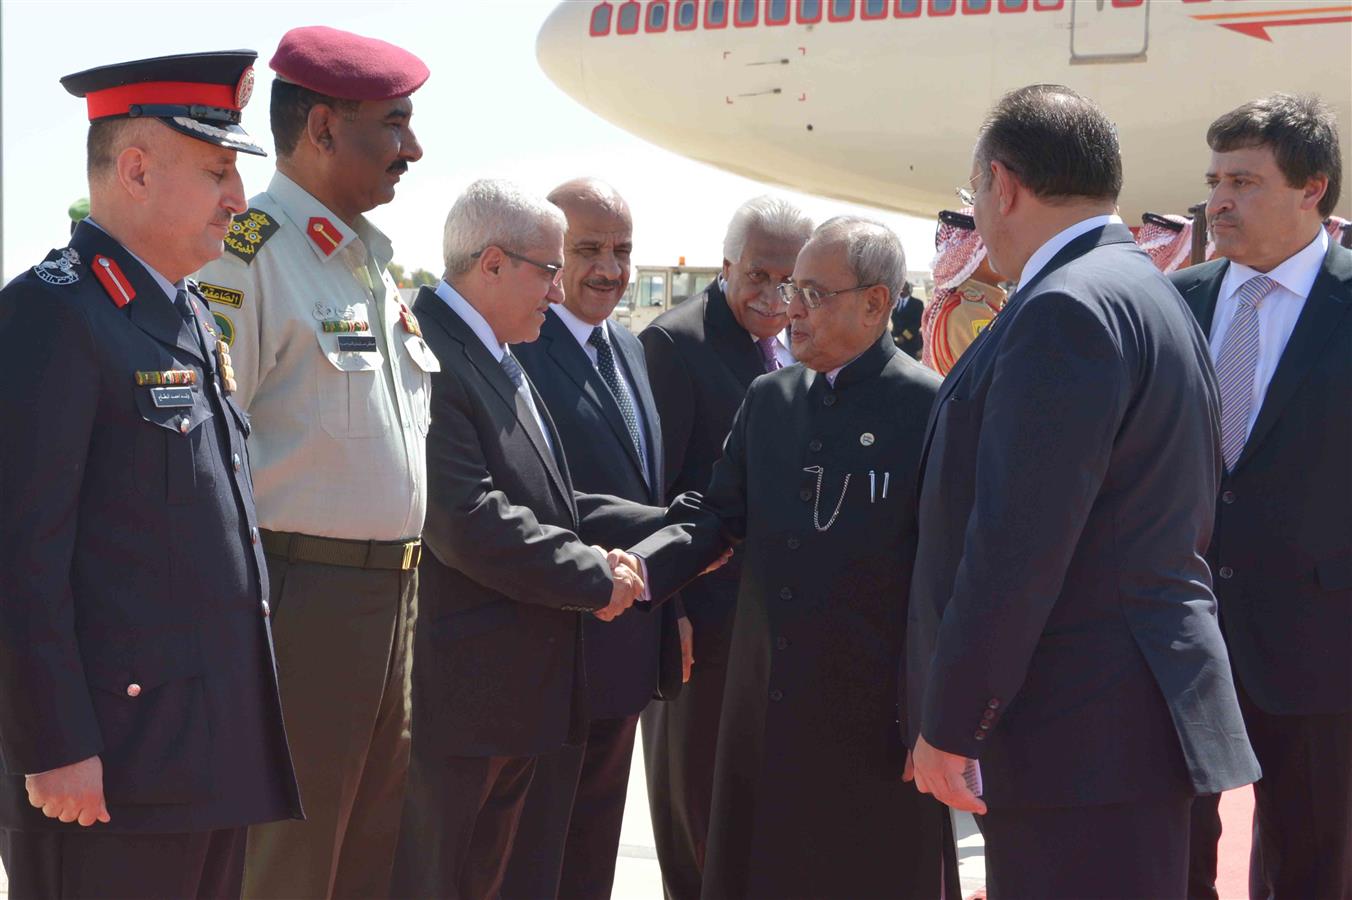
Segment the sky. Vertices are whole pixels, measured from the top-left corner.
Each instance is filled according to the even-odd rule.
[[[736,206],[759,193],[773,192],[791,198],[817,220],[849,211],[874,216],[892,226],[902,238],[911,269],[928,269],[933,250],[933,222],[772,188],[672,154],[627,133],[588,111],[553,85],[535,62],[535,37],[556,0],[311,0],[307,2],[145,0],[4,0],[0,5],[0,186],[3,190],[3,281],[40,261],[54,247],[63,247],[69,232],[68,205],[87,194],[84,173],[85,104],[59,86],[61,76],[100,65],[168,54],[246,48],[259,51],[253,100],[244,111],[244,127],[271,153],[267,108],[272,74],[266,65],[283,34],[292,27],[321,24],[383,39],[409,49],[428,63],[432,77],[414,96],[413,127],[426,154],[403,178],[394,201],[368,215],[391,238],[399,265],[441,273],[441,229],[450,206],[466,185],[480,177],[503,177],[541,195],[569,178],[591,174],[608,180],[628,200],[635,218],[635,265],[719,265],[723,232]],[[240,154],[239,165],[248,195],[265,190],[274,162]]]

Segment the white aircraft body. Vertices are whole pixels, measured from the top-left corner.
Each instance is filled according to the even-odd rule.
[[[1205,198],[1206,128],[1220,113],[1275,90],[1320,94],[1339,117],[1346,175],[1337,213],[1349,218],[1352,134],[1352,3],[1345,0],[592,0],[567,0],[550,13],[537,38],[537,57],[549,77],[573,98],[607,120],[659,146],[749,178],[858,203],[923,215],[957,205],[954,188],[967,182],[974,133],[995,100],[1009,89],[1038,82],[1064,83],[1095,99],[1118,125],[1126,172],[1121,213],[1134,223],[1142,212],[1180,212]]]

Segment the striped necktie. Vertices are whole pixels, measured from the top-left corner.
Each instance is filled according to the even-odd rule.
[[[1266,276],[1257,276],[1244,283],[1236,293],[1237,304],[1215,367],[1220,393],[1222,453],[1227,472],[1233,470],[1247,440],[1254,396],[1254,389],[1260,348],[1258,310],[1263,300],[1277,284]]]

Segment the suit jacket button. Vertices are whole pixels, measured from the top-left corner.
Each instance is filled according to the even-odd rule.
[[[809,488],[804,488],[800,490],[799,495],[801,500],[806,502],[811,500],[813,496],[813,490]]]
[[[774,702],[780,702],[783,698],[783,693],[778,689],[772,689],[769,694],[769,698]]]
[[[789,647],[790,643],[787,638],[781,636],[776,639],[776,648],[782,651]]]
[[[987,721],[980,722],[979,729],[982,731],[989,731],[992,725]]]
[[[1235,493],[1229,490],[1227,490],[1222,493],[1221,498],[1222,502],[1228,505],[1234,503],[1236,498]]]
[[[257,545],[259,543],[260,537],[259,531],[257,527],[251,527],[249,531],[249,537],[251,544]]]
[[[265,618],[270,617],[270,606],[268,600],[263,600],[261,603],[261,607],[262,613]]]
[[[792,550],[798,549],[801,545],[801,541],[796,537],[790,537],[787,541],[787,547]]]
[[[837,399],[836,395],[832,393],[828,393],[823,400],[824,405],[829,407],[835,405]]]
[[[779,593],[779,597],[783,600],[788,601],[793,599],[793,591],[787,587],[783,587]]]
[[[996,713],[992,710],[988,709],[983,712],[982,717],[981,717],[983,721],[989,722],[994,720]]]
[[[994,710],[999,708],[1000,704],[999,700],[993,698],[989,700],[987,705],[988,709]]]
[[[1222,566],[1219,570],[1219,574],[1221,578],[1228,579],[1232,578],[1234,574],[1234,570],[1228,566]]]
[[[239,473],[242,469],[242,463],[241,458],[238,453],[232,454],[232,464],[235,472]]]
[[[127,686],[126,691],[127,696],[134,698],[138,697],[141,693],[142,689],[140,685],[136,683],[132,683]]]
[[[987,732],[978,730],[974,734],[974,739],[978,741],[984,741],[987,736]]]
[[[822,443],[819,439],[814,439],[809,442],[808,449],[812,452],[819,452],[822,448]]]

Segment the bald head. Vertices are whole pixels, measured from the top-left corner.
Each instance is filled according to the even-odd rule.
[[[564,306],[581,320],[597,326],[609,316],[622,297],[629,280],[632,248],[632,220],[628,204],[610,185],[590,176],[568,180],[550,192],[547,199],[562,211],[567,221],[564,249]]]

